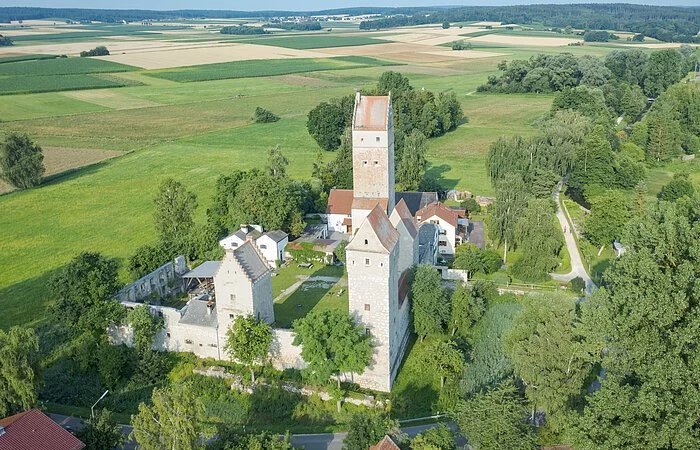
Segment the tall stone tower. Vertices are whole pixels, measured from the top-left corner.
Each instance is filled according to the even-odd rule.
[[[353,230],[358,230],[364,219],[378,203],[387,215],[393,210],[395,199],[393,110],[390,96],[362,96],[358,91],[355,100],[352,128],[353,156],[353,173],[354,195],[352,207],[352,220]]]

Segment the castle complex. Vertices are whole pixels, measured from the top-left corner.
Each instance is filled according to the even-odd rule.
[[[390,391],[403,357],[409,336],[410,314],[408,276],[412,267],[419,262],[419,233],[414,217],[417,210],[436,197],[435,193],[396,193],[394,189],[394,143],[393,114],[390,96],[362,96],[357,93],[352,126],[354,191],[332,191],[329,199],[352,193],[351,207],[346,218],[347,234],[346,262],[348,278],[349,312],[372,335],[375,345],[372,361],[363,374],[354,376],[354,380],[363,387],[381,391]],[[286,234],[278,231],[262,233],[262,229],[242,226],[241,230],[219,242],[226,252],[221,261],[208,261],[187,273],[183,260],[167,264],[121,291],[116,297],[128,307],[136,307],[139,301],[155,294],[171,294],[174,279],[182,280],[180,292],[189,291],[190,299],[182,309],[164,306],[151,306],[151,312],[164,317],[165,327],[157,334],[154,348],[166,351],[185,351],[216,359],[227,359],[223,351],[226,331],[237,315],[251,315],[270,324],[275,322],[271,283],[272,267],[286,244]],[[273,328],[272,362],[278,368],[302,368],[305,364],[300,355],[300,348],[293,345],[293,330]],[[133,331],[126,325],[110,330],[113,341],[132,344]]]

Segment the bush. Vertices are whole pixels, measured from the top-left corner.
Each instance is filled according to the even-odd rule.
[[[13,41],[8,37],[4,37],[4,36],[0,34],[0,46],[9,46],[13,45]]]
[[[477,201],[473,198],[469,198],[462,203],[462,207],[464,207],[467,213],[470,214],[477,213],[481,212],[481,207]]]
[[[24,189],[39,185],[45,170],[43,162],[43,155],[41,147],[35,144],[31,140],[26,134],[10,133],[0,147],[0,178],[18,189]]]
[[[80,54],[81,57],[104,56],[106,56],[110,54],[109,50],[104,46],[99,46],[95,48],[88,51],[82,51]]]
[[[256,107],[254,114],[253,119],[255,123],[270,123],[275,122],[280,120],[280,117],[276,115],[270,111],[265,109],[261,107]]]
[[[570,281],[570,288],[573,292],[580,293],[585,289],[585,282],[582,278],[577,276]]]
[[[465,50],[471,50],[472,48],[472,43],[470,42],[466,42],[462,40],[451,43],[453,44],[452,45],[452,50],[458,51]]]
[[[472,244],[462,244],[457,247],[453,264],[454,268],[463,270],[467,270],[473,273],[491,274],[499,270],[502,264],[502,260],[499,254],[492,250],[483,250]]]

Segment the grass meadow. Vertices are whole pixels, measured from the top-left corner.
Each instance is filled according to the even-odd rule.
[[[532,134],[538,131],[534,124],[551,108],[551,95],[488,95],[475,92],[502,59],[527,58],[537,53],[568,51],[578,54],[604,54],[611,49],[590,46],[565,48],[510,48],[499,46],[497,52],[506,56],[468,60],[463,59],[385,66],[383,60],[361,57],[326,58],[312,60],[250,61],[155,71],[72,72],[60,76],[32,75],[33,91],[42,82],[49,86],[52,79],[76,78],[71,91],[5,95],[0,102],[0,136],[11,131],[26,132],[42,146],[119,151],[123,155],[54,177],[38,188],[0,195],[0,314],[0,329],[16,324],[38,324],[46,317],[49,300],[45,284],[50,276],[81,251],[98,251],[124,262],[138,246],[154,241],[152,199],[161,180],[172,176],[198,195],[197,223],[203,224],[217,177],[232,171],[264,166],[266,151],[277,144],[289,160],[288,174],[296,179],[308,179],[319,154],[326,162],[335,156],[330,152],[322,152],[306,131],[306,115],[317,103],[374,85],[384,70],[397,70],[407,75],[416,89],[456,92],[468,121],[449,134],[429,141],[429,171],[447,187],[468,190],[478,195],[493,195],[484,167],[485,152],[492,141],[502,134]],[[280,122],[254,125],[250,118],[258,105],[281,116]],[[288,47],[308,39],[319,39],[318,45],[331,46],[330,36],[289,35]],[[120,28],[98,27],[85,33],[117,33]],[[41,67],[59,60],[23,62]],[[88,82],[107,84],[81,91]],[[59,34],[48,43],[73,39]],[[658,179],[672,176],[658,169]],[[0,92],[5,81],[19,76],[0,78]],[[110,88],[120,80],[126,87]],[[357,39],[366,39],[358,35],[341,39]],[[316,304],[324,305],[323,295]]]

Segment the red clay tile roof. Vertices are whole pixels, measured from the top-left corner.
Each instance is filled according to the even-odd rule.
[[[385,198],[355,198],[352,203],[352,209],[365,210],[371,210],[375,208],[375,206],[380,206],[386,213],[388,205],[388,200]]]
[[[34,409],[9,417],[0,420],[0,426],[4,427],[5,434],[0,435],[0,450],[79,450],[85,448],[85,444],[37,409]]]
[[[407,206],[405,201],[402,198],[395,207],[391,214],[390,219],[391,223],[396,227],[399,222],[403,222],[408,231],[411,236],[415,239],[418,233],[418,229],[413,217]]]
[[[385,436],[382,440],[375,445],[371,446],[368,450],[400,450],[400,449],[389,436]]]
[[[382,245],[386,250],[390,252],[398,242],[399,234],[392,225],[384,209],[378,203],[368,215],[366,219]]]
[[[343,214],[350,215],[351,213],[354,194],[352,189],[331,189],[327,203],[326,214]]]
[[[451,209],[439,201],[434,201],[417,212],[415,216],[420,217],[420,222],[426,222],[430,218],[436,216],[445,221],[456,228],[458,223],[458,216],[457,212]]]
[[[352,219],[351,217],[347,217],[343,219],[342,225],[347,226],[352,226]]]
[[[390,102],[390,96],[360,96],[356,97],[353,119],[353,130],[383,131],[388,129],[388,113]]]

